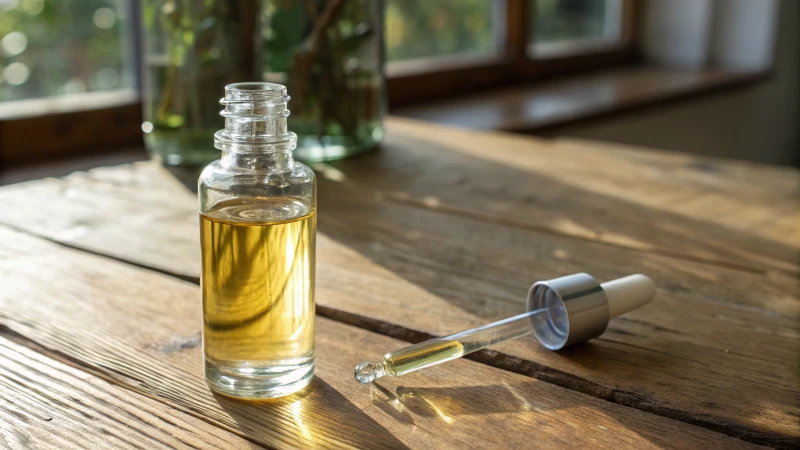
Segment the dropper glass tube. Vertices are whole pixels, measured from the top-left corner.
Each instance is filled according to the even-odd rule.
[[[369,383],[384,376],[400,376],[408,373],[452,360],[474,352],[496,343],[525,336],[534,332],[531,322],[535,315],[537,319],[552,320],[545,307],[473,329],[434,339],[397,350],[386,354],[381,363],[362,363],[355,368],[355,379],[361,383]]]

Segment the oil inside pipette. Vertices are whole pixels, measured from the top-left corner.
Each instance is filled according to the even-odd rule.
[[[386,375],[393,376],[400,376],[404,374],[458,358],[464,355],[464,345],[456,340],[434,342],[424,346],[411,346],[384,356],[384,361],[380,363],[371,363],[367,362],[359,364],[355,370],[355,377],[358,382],[363,384],[372,382],[377,379]]]

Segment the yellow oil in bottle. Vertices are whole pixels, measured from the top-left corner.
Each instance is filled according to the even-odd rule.
[[[208,372],[209,364],[222,373],[231,372],[240,376],[280,374],[283,368],[289,369],[300,367],[307,361],[313,372],[314,338],[314,301],[316,212],[302,201],[286,198],[247,198],[220,204],[200,216],[202,259],[202,298],[204,318],[204,347]]]

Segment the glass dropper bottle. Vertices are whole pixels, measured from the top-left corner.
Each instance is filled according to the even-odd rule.
[[[314,313],[316,206],[316,180],[312,169],[292,159],[298,136],[287,129],[289,95],[284,85],[260,82],[246,82],[226,85],[221,115],[225,118],[225,128],[215,134],[214,146],[221,151],[221,158],[205,167],[198,182],[200,223],[203,342],[206,382],[214,392],[237,398],[258,399],[281,397],[300,390],[312,381],[315,366]]]
[[[364,385],[384,376],[396,377],[455,359],[497,343],[533,334],[543,346],[551,350],[557,350],[598,336],[604,332],[610,319],[642,306],[652,300],[655,292],[655,286],[650,278],[642,274],[631,275],[601,284],[589,274],[581,273],[535,283],[529,290],[527,304],[528,312],[493,323],[409,346],[386,354],[380,363],[364,362],[355,367],[355,379]]]

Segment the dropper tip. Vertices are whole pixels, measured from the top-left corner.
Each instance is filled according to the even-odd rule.
[[[381,364],[377,364],[368,362],[363,362],[355,367],[354,375],[356,381],[362,384],[366,384],[371,383],[385,374],[382,369]]]

